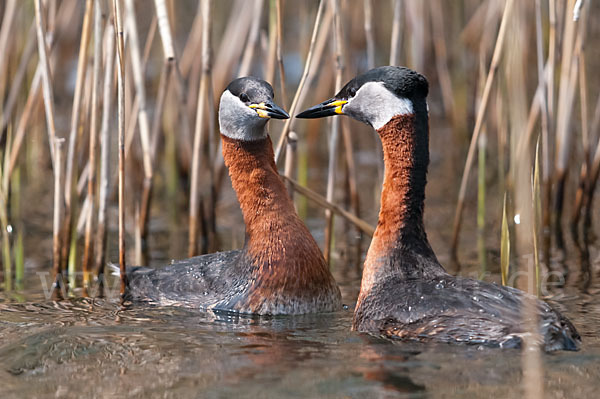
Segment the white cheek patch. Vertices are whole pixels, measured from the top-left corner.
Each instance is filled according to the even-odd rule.
[[[220,132],[227,137],[238,140],[249,141],[265,138],[267,134],[266,127],[266,123],[269,119],[259,117],[257,113],[241,101],[238,97],[233,95],[228,89],[221,95],[219,110],[219,120]]]
[[[406,98],[400,98],[386,88],[382,82],[368,82],[361,86],[354,97],[350,99],[343,109],[344,113],[357,119],[370,123],[376,131],[388,123],[394,116],[401,115],[410,115],[414,113],[413,102]]]

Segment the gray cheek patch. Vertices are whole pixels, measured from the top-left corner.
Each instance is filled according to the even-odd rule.
[[[370,124],[376,131],[389,122],[395,116],[413,114],[414,112],[412,101],[406,98],[402,98],[398,97],[387,89],[382,82],[367,82],[357,91],[355,96],[349,100],[347,104],[343,107],[343,112],[351,117]]]
[[[263,139],[267,136],[266,123],[269,119],[259,117],[255,111],[244,104],[238,97],[233,95],[228,89],[221,95],[219,110],[219,120],[220,132],[227,137],[238,140],[249,141]]]

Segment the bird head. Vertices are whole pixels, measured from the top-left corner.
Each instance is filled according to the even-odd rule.
[[[234,80],[229,84],[221,96],[219,108],[219,120],[220,130],[222,134],[231,138],[246,141],[258,140],[266,137],[266,124],[269,119],[289,119],[289,114],[273,102],[274,94],[273,89],[269,83],[254,77],[243,77]]]
[[[367,72],[357,76],[346,84],[334,97],[314,106],[309,108],[297,115],[298,118],[318,118],[336,115],[347,115],[371,126],[377,130],[384,126],[391,119],[397,115],[413,114],[421,110],[427,111],[426,99],[428,92],[428,82],[424,76],[410,69],[403,67],[385,66],[372,69]]]

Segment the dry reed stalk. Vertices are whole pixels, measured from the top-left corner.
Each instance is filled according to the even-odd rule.
[[[86,7],[84,17],[79,50],[77,70],[77,76],[71,118],[69,140],[67,157],[66,161],[65,190],[66,217],[70,220],[71,216],[69,215],[71,206],[73,170],[74,160],[79,124],[80,120],[81,106],[85,81],[89,38],[91,34],[91,19],[93,12],[93,4],[92,0],[86,0]]]
[[[539,235],[541,224],[541,198],[540,175],[540,158],[539,153],[540,141],[538,137],[535,149],[535,155],[532,188],[532,211],[533,215],[532,220],[532,227],[533,255],[535,274],[535,292],[538,297],[540,296],[540,271],[539,248]]]
[[[554,85],[555,77],[554,70],[555,72],[556,49],[557,43],[556,36],[557,25],[556,16],[556,0],[548,0],[549,10],[549,21],[548,44],[548,56],[547,63],[549,66],[549,71],[546,84],[547,88],[548,121],[549,123],[549,133],[553,135],[554,127],[553,123],[554,119]],[[549,168],[551,164],[548,157],[547,162]]]
[[[39,88],[42,81],[43,67],[43,62],[38,62],[33,78],[31,82],[25,106],[21,114],[13,143],[10,150],[9,174],[5,178],[10,178],[15,167],[31,113],[36,107],[40,99],[39,94]],[[27,65],[33,54],[37,42],[36,31],[37,24],[35,20],[31,27],[28,40],[15,76],[13,82],[3,114],[0,118],[5,115],[10,115],[18,97],[25,76],[27,71]],[[66,3],[72,7],[61,7],[61,15],[65,15],[70,16],[74,10],[73,3]],[[52,31],[46,30],[47,46],[51,49],[54,43]],[[3,133],[9,118],[4,118],[0,130]],[[50,143],[50,148],[52,154],[55,146],[54,145]],[[54,126],[53,119],[51,125]]]
[[[189,78],[189,72],[197,59],[197,55],[199,48],[201,45],[202,20],[201,11],[201,4],[199,1],[196,14],[194,18],[188,38],[181,55],[179,62],[182,75]],[[235,8],[232,13],[235,13]]]
[[[342,86],[343,73],[345,68],[344,57],[344,44],[343,31],[341,23],[342,12],[340,5],[340,0],[335,0],[332,4],[334,12],[334,52],[336,74],[335,83],[335,90],[336,94]],[[327,179],[326,198],[328,202],[334,203],[335,173],[337,166],[337,160],[339,140],[340,122],[340,118],[331,118],[331,129],[329,145],[328,170]],[[327,209],[325,211],[325,234],[324,257],[326,262],[330,265],[333,236],[333,215],[331,211]]]
[[[300,194],[311,200],[321,207],[328,209],[337,214],[348,221],[353,224],[362,231],[371,237],[373,236],[375,229],[376,228],[367,222],[359,218],[355,215],[345,210],[339,206],[331,203],[326,200],[326,198],[302,185],[296,181],[285,176],[281,176],[285,181],[290,183],[295,191]]]
[[[133,78],[136,94],[138,101],[138,113],[137,113],[143,156],[144,175],[146,179],[151,179],[153,175],[153,171],[150,153],[150,126],[144,80],[144,67],[137,29],[136,12],[133,0],[125,0],[125,26],[128,36],[128,42]]]
[[[133,0],[125,0],[125,28],[128,34],[131,64],[134,84],[135,88],[138,107],[137,114],[142,147],[144,174],[142,199],[138,209],[139,218],[137,221],[136,236],[136,242],[143,242],[146,238],[152,182],[154,172],[151,145],[150,119],[148,109],[144,78],[145,74],[145,66],[140,49],[140,43],[138,35],[136,17],[136,12]],[[140,245],[136,245],[135,256],[135,260],[138,265],[144,263]],[[165,19],[168,24],[168,15],[161,15],[161,22],[164,26]],[[163,25],[158,27],[161,31],[165,29]],[[170,57],[175,55],[168,54]],[[137,236],[138,233],[142,236]]]
[[[124,196],[125,174],[125,148],[124,144],[125,124],[125,92],[124,77],[125,69],[123,24],[119,0],[113,0],[113,15],[116,34],[116,43],[118,59],[117,89],[118,95],[118,130],[119,134],[118,147],[119,171],[118,201],[119,207],[118,215],[119,237],[119,248],[120,288],[121,302],[125,302],[127,287],[127,281],[125,251],[125,207]]]
[[[161,128],[161,122],[166,102],[166,97],[168,93],[170,80],[174,64],[165,58],[159,80],[156,104],[151,130],[150,154],[153,164],[155,161],[157,148],[158,146]]]
[[[89,129],[89,175],[87,179],[88,186],[87,201],[89,201],[89,210],[86,217],[85,234],[84,254],[83,259],[83,284],[84,290],[87,290],[91,279],[90,272],[93,254],[92,239],[92,231],[95,196],[96,178],[96,159],[97,125],[99,102],[99,98],[101,94],[101,86],[100,79],[102,64],[102,30],[105,17],[100,0],[94,0],[94,53],[92,81],[91,117]]]
[[[289,179],[294,179],[294,168],[296,163],[297,155],[297,146],[298,136],[294,131],[290,131],[287,145],[284,172],[285,177]],[[292,185],[288,180],[287,185],[288,192],[292,200],[294,191]]]
[[[346,121],[342,120],[340,128],[341,128],[343,141],[344,145],[345,161],[347,168],[347,172],[348,192],[350,200],[350,206],[356,216],[360,218],[360,198],[358,193],[357,170],[354,155],[354,150],[350,132]],[[355,245],[356,253],[356,259],[360,259],[362,251],[361,241],[359,237]]]
[[[108,188],[110,149],[110,138],[109,134],[111,107],[113,100],[113,79],[115,71],[115,32],[111,21],[107,21],[107,25],[105,31],[104,48],[105,58],[105,70],[103,86],[103,103],[102,118],[100,132],[100,159],[98,205],[98,222],[95,241],[95,269],[96,275],[98,278],[102,274],[105,259],[106,233],[106,209],[108,193]],[[99,283],[102,288],[103,279],[99,278]]]
[[[543,258],[549,265],[550,237],[550,203],[551,190],[549,157],[550,135],[550,121],[548,107],[548,101],[549,93],[546,79],[553,68],[549,57],[545,69],[544,66],[543,54],[542,31],[541,0],[536,0],[535,4],[536,24],[536,48],[538,79],[538,87],[541,92],[540,103],[541,110],[542,142],[542,156],[541,163],[542,167],[541,190],[543,194],[541,201],[542,214],[541,219],[542,247]]]
[[[282,130],[281,135],[277,144],[275,154],[275,163],[277,163],[281,154],[281,152],[286,142],[291,123],[294,119],[296,108],[299,102],[300,95],[304,90],[305,84],[311,67],[315,45],[318,34],[320,24],[325,7],[325,0],[320,0],[318,9],[312,34],[308,52],[304,67],[303,73],[291,105],[288,112],[292,116],[288,119],[287,119]]]
[[[25,135],[27,126],[33,110],[34,110],[39,102],[39,84],[42,78],[41,73],[34,75],[34,76],[25,105],[20,117],[12,147],[10,153],[10,160],[8,170],[8,177],[11,176],[17,161],[23,139]]]
[[[150,54],[151,47],[155,37],[157,25],[157,17],[154,16],[150,25],[144,48],[141,64],[141,70],[145,72]],[[135,136],[136,128],[138,123],[139,117],[129,118],[126,126],[125,143],[125,158],[129,160],[129,155],[132,143]],[[133,97],[133,102],[130,102],[126,105],[130,106],[126,110],[126,115],[139,115],[139,96],[137,91]],[[126,64],[131,68],[131,73],[126,76],[126,98],[130,98],[128,89],[131,88],[127,84],[131,82],[130,76],[134,74],[132,64],[131,62]],[[112,183],[112,187],[109,191],[114,193],[115,191],[114,187],[116,187],[118,183],[118,175],[116,175]],[[144,173],[147,171],[144,167]]]
[[[202,14],[203,18],[202,39],[202,76],[198,93],[196,121],[193,150],[190,196],[190,211],[188,253],[190,257],[194,256],[197,252],[197,242],[198,214],[200,210],[199,201],[199,174],[201,150],[203,146],[203,127],[206,119],[213,116],[207,114],[208,100],[208,87],[211,83],[211,35],[212,25],[211,12],[212,0],[202,0]]]
[[[0,54],[10,54],[10,46],[13,42],[9,44],[8,40],[11,33],[12,26],[15,19],[16,5],[17,4],[16,0],[7,0],[5,3],[4,13],[0,30]],[[7,79],[7,70],[10,57],[3,57],[0,61],[0,100],[0,114],[4,114],[3,109],[3,103]]]
[[[364,26],[366,42],[367,58],[367,66],[369,70],[375,67],[375,43],[372,24],[373,19],[372,4],[372,0],[364,0]]]
[[[478,139],[480,133],[482,128],[491,89],[501,57],[508,21],[515,0],[507,0],[504,10],[493,54],[483,93],[477,115],[474,129],[470,144],[464,171],[462,176],[457,206],[454,219],[453,234],[451,248],[451,255],[454,260],[457,260],[457,255],[459,236],[462,220],[462,216],[468,180],[472,166]]]
[[[238,73],[238,77],[248,76],[251,71],[252,62],[254,57],[255,49],[258,43],[259,31],[262,15],[264,0],[255,0],[253,3],[254,7],[251,26],[247,42],[246,43],[245,50]]]
[[[183,80],[176,57],[171,31],[172,31],[167,8],[164,0],[155,0],[155,5],[158,18],[159,31],[163,47],[164,63],[159,83],[157,104],[151,132],[151,155],[153,163],[156,155],[156,150],[160,128],[160,123],[164,108],[166,96],[168,92],[171,76],[171,74],[174,70],[176,81],[179,85],[178,90],[180,104],[180,108],[185,112],[181,112],[186,118],[182,121],[184,129],[189,128],[187,117],[184,91],[183,88]]]
[[[587,8],[583,13],[583,17],[578,23],[579,32],[578,33],[580,46],[578,54],[579,61],[578,66],[580,101],[581,123],[581,131],[583,155],[583,161],[581,167],[577,191],[575,197],[575,203],[572,211],[570,225],[571,223],[571,231],[575,240],[578,241],[578,227],[583,206],[586,188],[585,188],[588,181],[588,173],[590,169],[590,144],[588,120],[588,109],[586,64],[584,44],[584,40],[587,23]],[[575,7],[574,15],[574,19],[579,20],[579,16],[582,4],[578,1]]]
[[[283,44],[283,28],[282,7],[281,0],[276,0],[277,24],[277,43],[276,54],[279,72],[280,88],[281,91],[280,96],[282,105],[285,109],[287,106],[285,73],[283,61],[282,42]]]
[[[46,120],[50,146],[50,151],[53,167],[55,167],[54,145],[53,145],[56,135],[54,119],[54,96],[51,82],[52,82],[46,42],[44,34],[41,0],[35,0],[36,30],[38,44],[39,62],[41,67],[42,83]]]
[[[244,47],[245,41],[236,39],[247,36],[251,26],[252,18],[254,14],[251,9],[252,2],[237,0],[232,8],[234,11],[230,14],[225,31],[222,37],[220,47],[216,54],[214,71],[211,88],[214,86],[222,88],[226,85],[231,76],[232,67],[236,65],[241,57]],[[212,170],[213,188],[211,194],[213,198],[211,202],[214,202],[219,193],[224,174],[224,164],[220,150],[215,150],[215,164]],[[188,102],[188,107],[193,107],[198,96],[193,97],[193,90],[197,87],[199,88],[200,63],[196,63],[197,67],[197,71],[193,71],[192,78],[190,82],[191,89],[188,95],[192,100]],[[220,147],[220,141],[217,137],[217,147]],[[214,122],[213,117],[209,120]],[[212,103],[216,105],[213,98]]]
[[[235,40],[235,38],[240,37],[244,38],[248,37],[252,24],[252,20],[254,16],[253,7],[253,2],[249,2],[242,0],[237,0],[230,9],[237,10],[237,14],[234,10],[230,15],[215,58],[215,66],[223,66],[224,70],[220,71],[216,67],[214,79],[218,82],[226,83],[236,62],[239,62],[246,44],[246,40]],[[234,63],[234,65],[225,66],[230,63]]]
[[[191,152],[189,143],[191,143],[190,127],[189,116],[187,112],[186,87],[180,67],[180,63],[177,58],[173,42],[171,24],[164,0],[155,0],[155,5],[158,17],[159,29],[165,60],[168,64],[168,69],[166,77],[170,79],[171,71],[174,72],[177,93],[179,104],[178,110],[181,123],[180,125],[182,134],[181,135],[183,143],[181,146],[180,156],[185,164],[189,165],[191,157]],[[152,148],[151,152],[154,161],[156,144],[151,144]],[[194,29],[199,20],[198,14],[194,21]],[[153,127],[152,141],[156,138]],[[166,84],[168,88],[170,80],[167,80]],[[193,38],[195,36],[189,35]],[[160,113],[162,116],[162,109]]]
[[[265,81],[270,82],[274,82],[275,76],[275,66],[277,58],[277,9],[276,0],[269,0],[269,25],[268,40],[269,38],[268,46],[266,67],[265,76]]]
[[[149,214],[153,183],[151,178],[144,178],[140,205],[136,209],[137,226],[136,227],[136,264],[147,264],[146,247],[148,228]],[[173,62],[165,59],[161,73],[159,84],[157,102],[151,129],[150,146],[150,155],[154,169],[155,156],[159,140],[161,119],[164,111],[166,94],[167,94]]]
[[[12,113],[13,108],[16,103],[17,98],[20,93],[25,76],[27,72],[27,67],[36,49],[36,43],[35,22],[33,22],[30,29],[25,47],[21,56],[20,62],[15,75],[12,80],[11,88],[5,105],[0,114],[0,140],[3,137],[4,131]],[[35,75],[41,75],[40,72],[36,69]],[[39,76],[37,78],[36,89],[39,84]],[[1,102],[0,107],[2,107]]]
[[[168,60],[172,60],[175,59],[175,51],[171,32],[171,28],[169,18],[169,14],[166,5],[165,0],[155,0],[154,3],[155,5],[159,31],[163,46],[164,57]]]
[[[375,42],[372,23],[373,21],[373,13],[372,0],[364,0],[364,25],[366,45],[367,55],[367,66],[369,70],[375,67]],[[384,167],[383,162],[383,154],[379,140],[378,135],[372,135],[376,155],[375,155],[377,167],[377,176],[376,191],[378,191],[383,180]]]
[[[562,231],[562,215],[566,177],[571,146],[570,121],[574,102],[575,90],[574,84],[578,75],[577,61],[577,53],[575,49],[576,33],[572,13],[574,8],[575,0],[567,0],[564,18],[564,32],[561,55],[561,68],[556,121],[556,134],[555,178],[554,208],[555,216],[554,233],[557,245],[560,250],[564,250],[564,241]]]
[[[323,26],[324,31],[319,35],[312,51],[312,60],[309,66],[305,81],[301,84],[306,87],[311,87],[312,82],[318,71],[317,70],[329,37],[329,31],[333,17],[332,8],[327,7],[325,13],[322,17],[322,21],[319,25]],[[222,156],[219,156],[215,170],[215,187],[220,187],[224,174],[224,165]],[[298,120],[293,117],[294,113],[290,107],[289,114],[293,116],[285,122],[282,132],[295,130],[295,125]],[[299,96],[297,91],[294,99],[296,104],[295,109],[304,103],[305,97],[310,93],[306,90],[302,90]],[[281,56],[281,52],[279,52],[280,74],[285,80],[285,75],[283,71],[283,64]],[[282,98],[281,102],[284,109],[287,109],[286,104],[285,95],[282,94]],[[282,82],[282,93],[285,92],[285,81]],[[281,143],[282,138],[281,135],[278,144]],[[284,43],[282,39],[277,43]],[[278,160],[277,155],[274,159]],[[300,86],[296,89],[300,90]],[[220,151],[217,153],[220,155]],[[281,17],[279,20],[282,21]]]
[[[284,68],[282,51],[283,35],[282,7],[281,0],[275,0],[276,36],[276,55],[279,73],[280,82],[281,102],[284,109],[288,107],[287,106],[285,72]],[[295,132],[290,131],[288,139],[285,161],[285,175],[291,177],[297,162],[297,136]],[[291,184],[287,184],[288,192],[293,201],[293,190]],[[289,136],[293,133],[293,137]]]
[[[588,177],[588,181],[586,185],[586,192],[584,204],[585,213],[584,216],[584,232],[587,232],[591,226],[592,221],[593,201],[595,191],[598,179],[600,175],[600,140],[599,140],[591,163],[590,172]],[[596,109],[596,115],[600,120],[600,94],[599,96]],[[597,132],[598,128],[598,124],[594,123],[593,126],[592,132]]]
[[[426,14],[427,10],[424,5],[425,3],[421,1],[409,1],[405,3],[406,9],[407,32],[410,37],[407,41],[410,51],[410,65],[415,69],[421,71],[424,67],[425,53],[428,43],[425,38],[425,28],[429,18]]]
[[[523,381],[526,397],[537,398],[543,398],[543,372],[541,360],[541,352],[540,343],[544,341],[539,332],[538,313],[538,308],[534,298],[527,296],[524,297],[521,311],[522,323],[527,334],[524,333],[522,355]],[[519,215],[519,223],[516,227],[521,231],[517,231],[517,253],[522,255],[531,253],[532,248],[536,249],[536,245],[531,243],[536,237],[531,234],[534,225],[531,179],[531,161],[529,152],[525,151],[521,153],[521,157],[514,160],[516,164],[515,170],[519,171],[515,176],[515,215]],[[525,264],[521,263],[521,271],[527,278],[518,280],[518,288],[532,295],[537,295],[535,261],[535,257],[529,257]]]
[[[217,251],[216,226],[216,196],[215,175],[213,165],[218,153],[220,153],[221,144],[220,133],[216,125],[216,107],[217,103],[215,100],[212,76],[212,65],[208,81],[207,88],[207,103],[209,107],[208,116],[208,129],[206,133],[207,138],[206,143],[206,147],[208,151],[206,158],[204,162],[204,167],[208,170],[209,184],[208,199],[204,208],[207,225],[207,251],[212,252]],[[211,59],[212,57],[212,49],[211,51]]]
[[[245,40],[239,40],[239,38],[243,38],[248,36],[249,31],[254,13],[252,12],[253,2],[242,0],[238,0],[231,6],[232,12],[229,18],[218,49],[215,53],[213,83],[215,87],[221,88],[225,87],[232,75],[232,68],[237,65],[244,48]],[[194,101],[200,96],[190,97],[189,105],[193,111],[197,105]],[[193,94],[190,90],[190,96]]]
[[[56,161],[54,169],[54,199],[53,222],[53,277],[52,296],[56,299],[60,299],[63,288],[64,280],[62,275],[61,246],[61,235],[62,218],[64,214],[63,189],[62,184],[63,173],[62,160],[62,146],[65,140],[61,138],[55,138],[52,145],[55,149]]]
[[[391,35],[390,54],[389,65],[393,66],[398,65],[399,59],[400,48],[399,48],[402,41],[401,36],[402,3],[401,0],[394,0],[394,4],[392,30]]]
[[[282,13],[281,0],[276,0],[277,27],[276,56],[279,69],[280,95],[280,101],[283,108],[287,110],[286,86],[284,65],[283,64],[282,46],[283,40]],[[215,200],[219,196],[224,176],[225,167],[222,155],[220,149],[216,151],[216,156],[213,169],[214,173]],[[293,161],[288,161],[286,157],[286,164]]]
[[[75,156],[77,137],[79,133],[81,111],[86,79],[88,45],[91,32],[91,20],[93,12],[93,4],[92,0],[86,0],[86,6],[84,15],[78,59],[77,74],[73,103],[66,161],[64,195],[65,205],[64,225],[62,230],[63,236],[63,243],[61,259],[63,263],[63,269],[66,269],[66,262],[69,261],[69,255],[70,246],[67,244],[74,242],[71,238],[71,234],[73,213],[73,203],[77,202],[72,200],[74,194],[73,181],[76,165],[74,160]],[[76,249],[74,245],[72,249]]]
[[[454,118],[454,96],[450,74],[448,68],[448,59],[444,27],[443,8],[443,4],[438,0],[434,0],[430,7],[431,17],[431,22],[433,33],[433,41],[434,45],[436,69],[440,86],[445,113],[447,117]]]

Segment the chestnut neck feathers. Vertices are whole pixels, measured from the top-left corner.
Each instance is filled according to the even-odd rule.
[[[319,249],[311,234],[296,214],[293,204],[277,171],[270,137],[258,140],[250,141],[235,140],[222,135],[223,149],[223,156],[241,207],[246,227],[246,241],[244,250],[248,264],[243,267],[251,267],[251,274],[262,281],[263,288],[270,286],[274,289],[281,286],[282,281],[292,292],[296,286],[297,291],[315,289],[330,280],[335,285]]]
[[[384,155],[385,171],[378,224],[366,258],[361,288],[361,297],[375,282],[392,274],[407,278],[426,278],[445,273],[429,244],[423,223],[423,215],[427,169],[429,161],[428,138],[428,126],[426,102],[415,102],[415,113],[395,116],[385,125],[377,131],[382,142]]]

